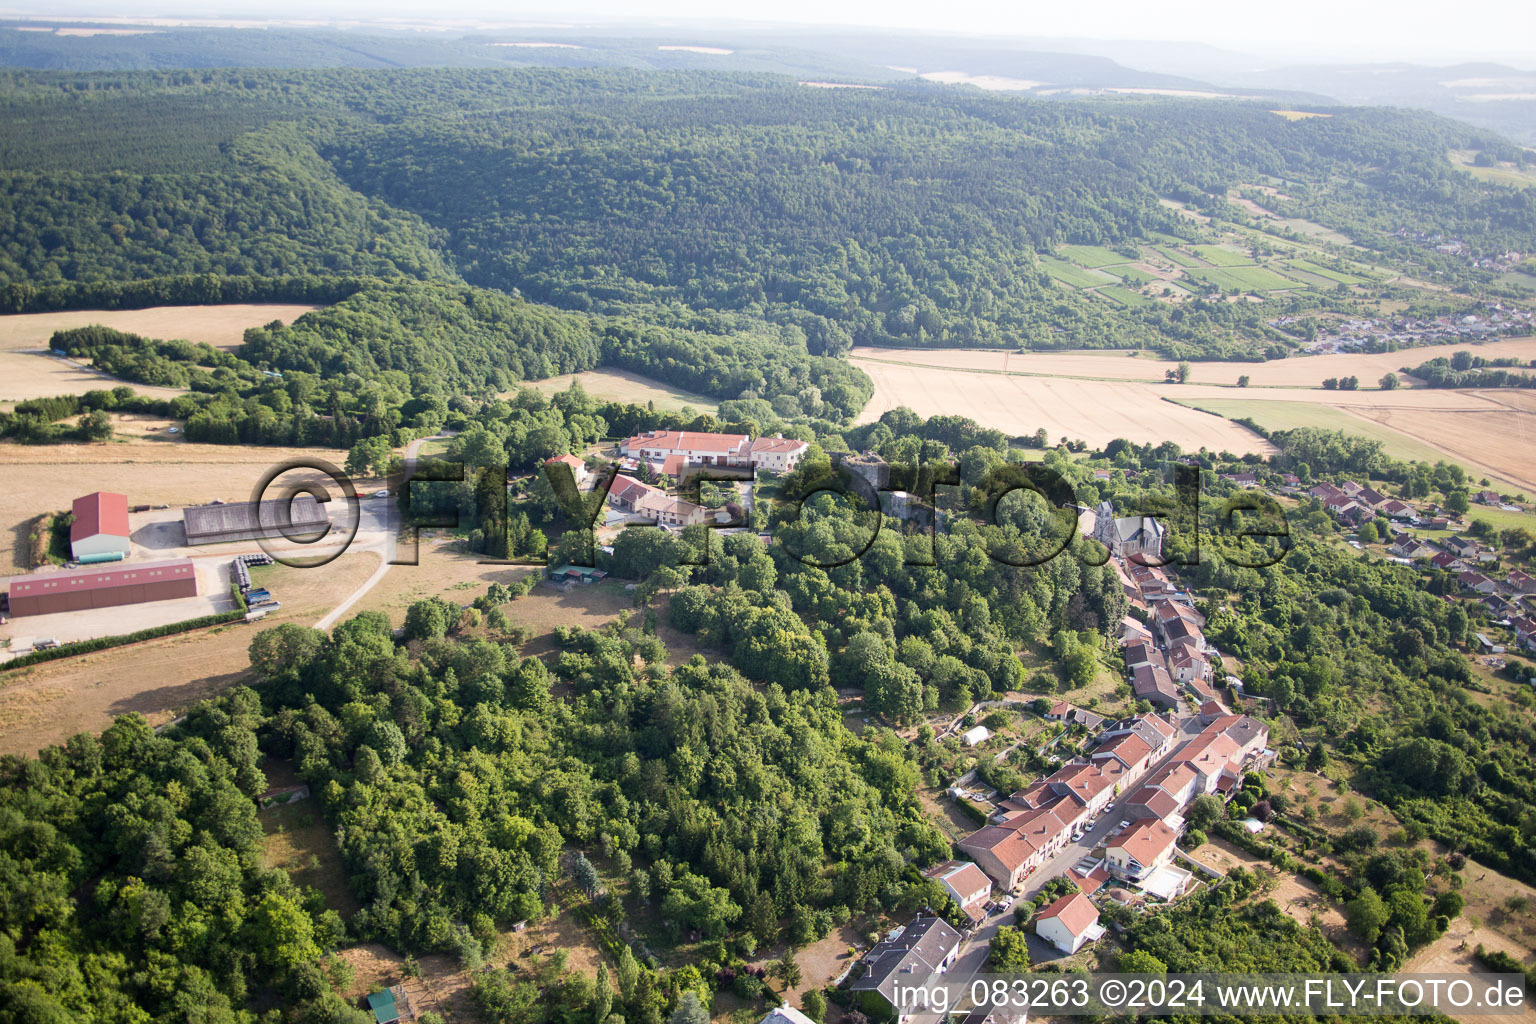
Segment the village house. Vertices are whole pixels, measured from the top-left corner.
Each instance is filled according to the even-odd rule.
[[[704,523],[708,515],[708,510],[703,507],[671,496],[663,492],[657,491],[643,495],[636,501],[633,510],[636,515],[655,520],[660,525],[679,528]]]
[[[1173,855],[1178,834],[1160,819],[1150,818],[1133,823],[1131,827],[1110,839],[1106,845],[1106,858],[1108,870],[1113,877],[1128,881],[1141,881],[1169,862]]]
[[[568,466],[571,470],[578,488],[585,488],[594,476],[583,460],[571,454],[564,454],[547,460],[545,465],[562,464]]]
[[[950,897],[975,926],[985,920],[987,904],[991,893],[991,882],[986,875],[974,862],[950,860],[923,871],[924,876],[940,882]]]
[[[754,469],[777,474],[787,473],[794,470],[809,447],[807,442],[775,435],[774,437],[759,437],[753,441],[749,451],[749,460]]]
[[[1034,921],[1036,934],[1065,955],[1074,954],[1086,944],[1095,941],[1106,931],[1099,923],[1099,912],[1087,896],[1080,892],[1058,899],[1038,914]]]
[[[669,430],[654,430],[628,438],[619,447],[623,455],[660,466],[663,473],[674,476],[685,466],[735,466],[759,468],[780,474],[794,469],[809,447],[807,442],[784,438],[780,435],[752,439],[748,435]]]
[[[1527,594],[1536,594],[1536,578],[1518,569],[1511,569],[1506,577],[1506,582],[1516,593]]]
[[[1457,580],[1462,588],[1481,594],[1495,594],[1498,589],[1498,584],[1490,578],[1480,573],[1468,570],[1458,573]]]
[[[874,946],[865,958],[866,972],[850,984],[850,990],[874,1001],[877,1009],[891,1014],[896,1024],[905,1024],[914,1014],[897,1012],[893,990],[895,984],[920,986],[944,972],[953,964],[962,940],[960,934],[940,918],[919,916],[906,926]]]
[[[1168,671],[1175,681],[1183,684],[1206,683],[1212,679],[1213,669],[1210,660],[1194,644],[1179,643],[1168,652],[1167,659]]]
[[[1478,544],[1469,537],[1460,536],[1446,538],[1442,543],[1445,548],[1456,556],[1464,558],[1474,557],[1478,550]]]
[[[1131,685],[1135,697],[1166,708],[1177,708],[1180,703],[1180,691],[1165,668],[1160,664],[1147,664],[1136,667],[1131,674]]]
[[[608,494],[608,503],[618,511],[631,513],[635,511],[638,502],[649,495],[665,495],[662,489],[622,474],[615,477]]]

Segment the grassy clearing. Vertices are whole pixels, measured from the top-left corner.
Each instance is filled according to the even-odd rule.
[[[1522,271],[1513,271],[1500,275],[1495,279],[1498,284],[1536,291],[1536,276]]]
[[[1480,180],[1517,187],[1527,187],[1536,186],[1536,168],[1529,167],[1520,168],[1511,163],[1501,163],[1492,167],[1476,167],[1473,162],[1477,153],[1471,150],[1455,150],[1448,155],[1453,165]]]
[[[1156,247],[1158,251],[1178,266],[1184,268],[1194,268],[1200,266],[1199,261],[1180,249],[1166,245]]]
[[[1468,513],[1468,518],[1487,522],[1499,531],[1520,528],[1536,533],[1536,515],[1526,512],[1514,512],[1473,503]],[[1483,479],[1474,475],[1473,480]]]
[[[1306,260],[1296,259],[1288,262],[1288,268],[1324,278],[1331,282],[1353,285],[1365,283],[1364,279],[1359,277],[1322,266]]]
[[[1251,255],[1237,252],[1232,249],[1219,245],[1197,245],[1192,247],[1193,251],[1206,261],[1218,267],[1240,267],[1251,266],[1255,262]]]
[[[653,403],[656,409],[667,411],[681,411],[686,407],[700,413],[714,413],[718,406],[717,401],[706,396],[673,387],[643,376],[625,371],[612,369],[597,369],[523,384],[548,395],[568,390],[573,382],[579,382],[588,393],[600,401],[611,401],[641,405]]]
[[[1300,282],[1287,278],[1264,267],[1247,266],[1240,267],[1206,268],[1190,269],[1188,273],[1190,277],[1225,290],[1254,291],[1269,291],[1294,289],[1304,287]]]
[[[1333,116],[1332,114],[1316,112],[1293,110],[1274,110],[1269,111],[1289,121],[1297,121],[1312,118],[1327,118]]]
[[[1042,266],[1051,277],[1060,283],[1079,288],[1087,288],[1114,283],[1116,279],[1110,275],[1096,270],[1087,270],[1066,262],[1041,256]]]
[[[1093,269],[1113,265],[1127,263],[1133,261],[1122,254],[1104,247],[1089,245],[1061,245],[1057,251],[1059,256],[1081,266]]]
[[[348,888],[348,874],[316,800],[310,799],[287,805],[261,810],[258,815],[264,834],[262,845],[263,859],[267,866],[284,870],[300,885],[315,888],[324,896],[326,907],[335,910],[344,918],[350,917],[361,906]]]
[[[1116,286],[1100,289],[1099,294],[1119,305],[1126,306],[1141,306],[1155,304],[1156,300],[1140,293],[1123,287]]]

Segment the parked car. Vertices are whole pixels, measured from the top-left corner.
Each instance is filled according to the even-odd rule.
[[[1118,825],[1116,830],[1117,832],[1125,830],[1131,826],[1131,820],[1121,820]]]
[[[389,491],[386,489],[382,489],[375,492],[374,493],[373,497],[378,498],[385,498],[389,496]]]

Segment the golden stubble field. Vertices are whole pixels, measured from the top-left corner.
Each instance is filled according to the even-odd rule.
[[[254,303],[207,306],[171,306],[134,310],[89,310],[0,316],[0,406],[31,398],[80,393],[113,386],[120,382],[48,354],[48,343],[54,331],[97,324],[158,339],[184,339],[228,349],[241,345],[245,329],[278,320],[286,323],[318,307],[304,304]],[[179,390],[134,384],[136,391],[155,397],[175,397]]]
[[[1269,453],[1273,448],[1261,437],[1222,417],[1173,404],[1203,400],[1305,403],[1385,426],[1439,451],[1475,471],[1536,491],[1536,468],[1530,456],[1536,436],[1536,397],[1514,389],[1465,390],[1408,388],[1387,392],[1373,386],[1384,372],[1465,347],[1457,345],[1387,353],[1302,357],[1264,363],[1195,363],[1191,384],[1158,383],[1171,362],[1100,353],[1009,353],[967,350],[957,351],[855,349],[851,359],[874,379],[876,393],[859,418],[866,423],[903,404],[923,416],[958,414],[1011,433],[1028,434],[1043,426],[1053,443],[1064,435],[1100,446],[1119,436],[1142,444],[1172,440],[1187,450]],[[1536,358],[1536,338],[1522,338],[1475,347],[1484,357]],[[1323,377],[1360,376],[1366,390],[1330,392],[1319,387]],[[1234,387],[1238,374],[1252,377],[1248,388]]]
[[[1382,375],[1465,349],[1487,359],[1502,358],[1536,359],[1536,336],[1501,340],[1479,345],[1464,343],[1408,349],[1380,354],[1356,353],[1293,357],[1265,362],[1192,362],[1192,384],[1236,385],[1239,376],[1250,376],[1252,390],[1268,387],[1319,388],[1326,377],[1358,376],[1365,387],[1374,387]],[[1177,362],[1132,355],[1125,350],[1011,353],[995,350],[891,349],[860,346],[849,355],[859,365],[874,361],[892,362],[958,370],[984,370],[1058,377],[1081,377],[1105,380],[1162,381],[1167,370],[1176,369]]]

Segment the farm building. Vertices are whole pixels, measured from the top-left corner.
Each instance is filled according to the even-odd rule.
[[[548,577],[551,581],[560,582],[578,582],[584,584],[599,582],[608,575],[605,571],[589,567],[574,566],[566,564],[549,571]]]
[[[325,534],[331,525],[327,509],[308,494],[299,494],[291,502],[277,501],[250,502],[189,507],[183,510],[183,521],[188,545],[196,545],[265,538],[275,539],[305,539]]]
[[[130,551],[127,499],[125,495],[111,492],[95,492],[73,500],[73,520],[70,533],[72,557],[82,563],[109,561],[126,558]]]
[[[180,560],[122,565],[107,569],[84,569],[73,571],[32,574],[13,578],[9,593],[9,607],[12,615],[19,616],[58,613],[197,596],[196,577],[192,561]]]

